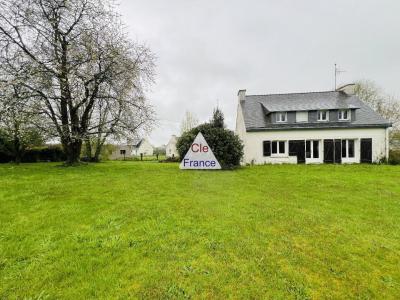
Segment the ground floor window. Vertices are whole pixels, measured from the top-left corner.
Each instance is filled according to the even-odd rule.
[[[319,141],[317,140],[307,140],[306,143],[306,158],[315,158],[315,159],[319,158]]]
[[[286,147],[284,146],[286,145],[285,141],[272,141],[271,146],[271,153],[274,154],[285,154],[286,151],[285,150]]]
[[[264,141],[263,144],[263,155],[267,157],[273,155],[282,155],[286,153],[286,141]]]
[[[120,155],[125,155],[126,154],[126,150],[120,150]]]
[[[355,152],[354,147],[355,141],[353,140],[342,140],[342,158],[354,158],[355,156]]]

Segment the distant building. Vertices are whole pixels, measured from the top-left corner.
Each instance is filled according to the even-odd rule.
[[[246,95],[245,89],[238,92],[238,109],[236,125],[236,132],[244,143],[244,163],[254,164],[275,163],[372,163],[389,156],[389,130],[391,123],[385,119],[358,98],[354,93],[354,85],[347,85],[335,91],[303,93],[256,95]]]
[[[176,144],[177,144],[178,137],[174,135],[172,135],[166,147],[166,157],[178,157],[179,155],[178,151],[177,150]]]
[[[124,145],[114,145],[115,149],[112,153],[110,157],[111,160],[114,160],[130,158],[143,155],[144,156],[152,156],[154,152],[154,148],[153,147],[146,138],[142,138],[142,139],[135,141],[128,141],[128,143]]]
[[[149,142],[147,139],[143,138],[137,143],[133,145],[132,150],[132,155],[135,156],[141,156],[139,155],[148,156],[152,156],[154,153],[154,148]]]
[[[111,155],[110,154],[110,159],[113,160],[124,159],[131,158],[132,156],[132,146],[130,145],[113,145],[114,147],[114,149]]]

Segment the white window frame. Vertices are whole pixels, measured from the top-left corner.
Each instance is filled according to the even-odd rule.
[[[271,143],[271,157],[287,157],[288,155],[288,141],[284,140],[272,140]],[[280,148],[279,146],[282,141],[284,144],[285,151],[282,153],[280,153]],[[273,153],[273,143],[277,143],[277,153]]]
[[[349,121],[351,116],[351,111],[348,109],[341,109],[343,110],[339,110],[338,115],[338,120],[341,121]],[[347,118],[345,118],[343,117],[345,112],[347,112]]]
[[[279,123],[287,123],[287,112],[277,112],[276,115],[276,122]],[[285,116],[284,120],[282,120],[282,116]]]
[[[356,154],[356,149],[355,151],[356,145],[356,139],[351,139],[352,138],[348,139],[342,139],[342,144],[345,140],[346,148],[346,156],[343,156],[342,149],[342,145],[341,147],[341,151],[342,159],[349,160],[355,160]],[[349,141],[353,141],[353,157],[349,157]]]
[[[320,122],[328,122],[329,120],[329,111],[327,110],[319,110],[317,113],[317,120]],[[322,116],[322,113],[326,113],[326,119],[319,118]]]
[[[315,139],[314,140],[305,140],[305,151],[306,161],[319,161],[321,158],[321,140]],[[318,142],[318,158],[314,158],[314,142]],[[310,143],[310,153],[311,157],[309,158],[307,158],[307,142],[309,141]]]

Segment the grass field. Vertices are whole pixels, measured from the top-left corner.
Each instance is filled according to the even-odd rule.
[[[333,299],[399,299],[400,292],[400,167],[382,166],[262,166],[222,172],[178,171],[178,164],[164,164],[148,162],[111,162],[65,169],[56,164],[0,165],[0,299],[26,298],[35,299],[139,298],[154,299],[216,298]]]

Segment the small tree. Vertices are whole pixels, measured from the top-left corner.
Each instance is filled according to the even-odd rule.
[[[215,108],[213,112],[213,117],[211,121],[211,123],[214,127],[219,128],[223,128],[225,127],[224,120],[224,116],[222,112],[219,108]]]
[[[382,116],[393,123],[393,128],[395,132],[400,130],[400,102],[394,99],[393,97],[386,94],[373,82],[368,80],[364,80],[356,83],[355,93],[360,99],[369,105]]]
[[[182,134],[189,131],[198,125],[199,123],[198,119],[196,118],[194,114],[188,111],[186,111],[184,118],[182,121],[181,126],[181,134]]]
[[[201,132],[209,145],[219,163],[223,169],[231,169],[240,165],[241,160],[243,156],[243,145],[238,136],[234,132],[223,127],[220,122],[217,122],[218,127],[213,121],[200,125],[185,133],[177,140],[177,148],[179,156],[183,158],[186,154],[197,135]],[[222,112],[220,112],[219,116],[223,118]]]

